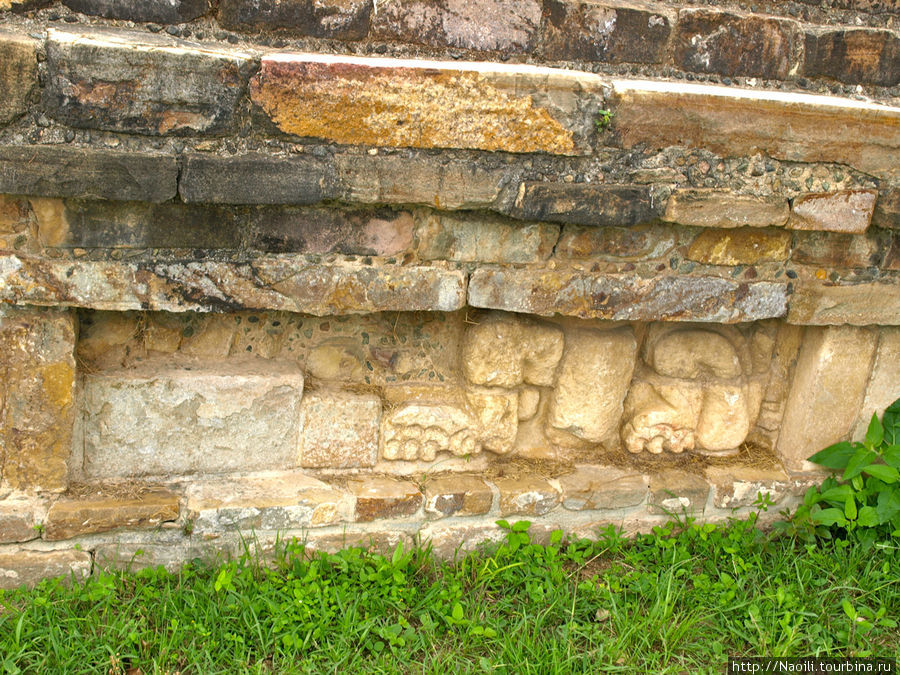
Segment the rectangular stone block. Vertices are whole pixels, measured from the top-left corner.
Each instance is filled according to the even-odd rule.
[[[329,38],[347,40],[358,40],[366,37],[369,28],[370,16],[374,4],[368,0],[222,0],[219,5],[219,20],[224,26],[234,29],[267,29],[280,28],[301,35],[319,38]],[[380,4],[377,11],[383,11]]]
[[[41,534],[39,526],[47,507],[41,501],[20,496],[14,496],[0,501],[0,543],[4,544],[28,541],[39,538]]]
[[[754,466],[737,464],[732,466],[710,466],[705,469],[705,474],[713,489],[713,504],[718,508],[735,508],[752,506],[760,494],[767,495],[771,501],[777,503],[796,486],[781,468],[762,468]],[[805,489],[796,488],[801,494]]]
[[[863,441],[873,414],[876,414],[880,420],[885,409],[900,397],[900,327],[879,327],[878,332],[878,342],[872,367],[872,371],[858,419],[854,427],[852,436],[854,441]]]
[[[809,29],[805,35],[805,58],[803,70],[804,74],[811,77],[822,76],[851,84],[871,84],[889,87],[900,83],[900,38],[895,31],[878,29],[841,27],[832,29]]]
[[[802,194],[793,200],[790,219],[787,224],[788,229],[801,230],[814,230],[855,234],[860,234],[866,231],[872,219],[877,192],[873,190],[846,190],[838,192]]]
[[[191,484],[187,491],[187,508],[195,533],[218,534],[229,531],[284,531],[332,525],[353,519],[353,500],[351,495],[324,482],[300,473],[280,472],[275,474],[264,474],[226,479],[209,479]]]
[[[75,418],[75,368],[74,349],[76,328],[73,316],[65,311],[0,309],[0,446],[3,463],[3,485],[13,489],[55,491],[64,490],[69,482],[67,460],[71,451],[73,427]]]
[[[667,225],[661,226],[605,227],[575,226],[567,225],[563,229],[555,249],[555,258],[583,258],[617,260],[649,260],[661,258],[671,251],[680,240],[682,233]]]
[[[628,226],[647,222],[660,215],[651,200],[649,189],[643,186],[571,183],[543,183],[527,182],[521,184],[514,205],[504,211],[515,218],[594,226]]]
[[[257,153],[225,157],[195,153],[184,156],[179,184],[179,193],[185,202],[241,204],[314,204],[324,199],[334,197],[334,170],[331,162],[308,155],[296,155],[288,157],[274,157]]]
[[[314,468],[342,468],[371,467],[376,463],[379,444],[379,432],[382,409],[381,399],[374,394],[364,395],[338,391],[313,391],[306,395],[301,405],[301,434],[299,460],[300,466]]]
[[[545,479],[537,475],[524,474],[500,477],[493,480],[500,493],[500,512],[502,516],[518,515],[531,516],[540,516],[550,512],[559,504],[561,497],[560,491]]]
[[[896,229],[900,229],[900,187],[896,186],[886,186],[880,190],[878,199],[876,200],[872,223],[878,227]]]
[[[177,519],[179,512],[179,495],[164,489],[151,489],[130,497],[126,496],[122,497],[98,495],[80,499],[62,499],[54,503],[50,508],[44,523],[44,539],[51,541],[67,539],[78,536],[122,528],[147,528],[157,526],[161,523]]]
[[[116,311],[140,310],[185,311],[234,311],[240,309],[271,309],[322,315],[387,311],[456,311],[466,304],[467,273],[440,265],[369,264],[347,261],[325,263],[300,256],[258,256],[251,262],[98,262],[81,260],[71,261],[20,255],[0,255],[0,300],[23,304],[73,306]]]
[[[403,60],[308,54],[274,54],[263,57],[260,71],[251,82],[251,99],[279,130],[294,136],[317,138],[344,144],[395,147],[479,149],[521,153],[540,152],[562,155],[587,154],[596,111],[603,107],[603,80],[596,75],[521,65]]]
[[[73,197],[89,199],[128,200],[148,202],[163,202],[172,199],[177,191],[177,161],[173,155],[128,152],[55,145],[35,145],[31,146],[0,146],[0,192],[45,197]]]
[[[410,156],[380,154],[374,155],[337,154],[334,158],[337,170],[339,198],[344,201],[356,203],[421,205],[443,210],[493,209],[505,186],[515,177],[516,169],[506,164],[488,165],[484,162],[475,162],[425,154]]]
[[[897,158],[900,147],[900,108],[837,97],[658,81],[614,80],[613,85],[613,128],[625,149],[644,142],[658,148],[674,145],[702,148],[726,156],[748,156],[761,151],[778,159],[806,162],[839,162],[876,175],[898,174]]]
[[[424,489],[425,511],[429,518],[440,518],[452,516],[467,516],[484,514],[490,511],[493,499],[493,494],[489,486],[479,476],[460,474],[448,474],[443,476],[428,477]]]
[[[727,230],[712,229],[701,232],[691,244],[686,255],[688,259],[706,264],[731,266],[740,265],[753,265],[764,262],[781,262],[787,260],[791,253],[792,238],[790,233],[782,230],[750,228],[738,228]]]
[[[235,50],[226,51],[199,47],[157,35],[119,30],[84,29],[80,31],[49,29],[47,44],[48,83],[44,91],[44,103],[49,113],[61,122],[72,126],[151,135],[224,133],[234,126],[238,105],[245,93],[253,62],[249,55]]]
[[[577,60],[619,63],[664,63],[667,56],[667,44],[676,20],[676,13],[663,6],[625,0],[548,0],[547,6],[547,18],[544,28],[544,53],[546,58],[554,60]]]
[[[417,513],[422,504],[423,497],[416,485],[408,481],[382,477],[367,477],[348,481],[348,489],[356,498],[356,521],[365,522],[383,519],[411,516]]]
[[[25,113],[27,109],[29,96],[38,83],[37,42],[26,35],[0,31],[0,91],[4,92],[0,100],[0,125],[5,125]]]
[[[807,471],[818,468],[805,460],[811,455],[838,441],[847,440],[857,419],[863,402],[877,344],[877,334],[873,329],[847,326],[807,327],[797,361],[776,448],[779,456],[788,472]]]
[[[877,280],[843,281],[836,283],[826,279],[815,278],[809,270],[804,270],[802,276],[794,282],[794,292],[790,299],[787,322],[804,325],[836,325],[847,324],[859,326],[874,325],[900,325],[900,277],[894,274],[887,273]]]
[[[47,578],[63,577],[83,580],[91,574],[91,557],[88,552],[76,550],[60,550],[46,552],[28,551],[12,551],[0,553],[0,589],[16,589],[24,586],[30,588]]]
[[[383,40],[394,40],[440,47],[452,47],[482,51],[499,51],[505,53],[531,52],[536,44],[541,21],[541,2],[537,0],[381,0],[373,17],[373,38]]]
[[[687,71],[717,73],[728,76],[744,76],[771,79],[786,79],[795,72],[799,64],[798,54],[803,41],[797,23],[787,19],[702,8],[687,8],[679,11],[677,26],[673,40],[675,65]]]
[[[297,364],[255,359],[209,364],[149,361],[132,368],[86,373],[83,380],[84,473],[91,478],[202,473],[244,470],[283,469],[296,465],[303,375]]]
[[[719,277],[666,274],[645,277],[635,273],[607,273],[557,268],[523,269],[485,267],[476,270],[470,277],[468,300],[470,306],[550,316],[557,314],[587,318],[645,321],[665,320],[706,321],[729,323],[781,317],[787,313],[787,283],[767,281],[748,282]]]
[[[705,511],[710,489],[710,485],[703,476],[675,469],[666,469],[650,476],[650,500],[649,509],[651,513],[682,516],[685,512],[689,514],[699,515]]]
[[[787,199],[775,196],[762,196],[735,194],[728,190],[687,188],[674,190],[667,202],[663,220],[688,226],[719,228],[758,227],[781,226],[787,222],[790,212]]]
[[[210,10],[210,0],[64,0],[64,4],[74,11],[89,15],[135,22],[155,22],[165,24],[175,24],[191,21],[204,15]]]
[[[797,231],[794,235],[794,243],[790,258],[797,263],[829,267],[847,268],[881,266],[885,259],[885,254],[890,245],[890,238],[883,233],[870,230],[864,235],[821,232],[809,232]]]
[[[430,212],[421,219],[416,231],[419,257],[424,260],[449,260],[465,262],[527,263],[543,261],[549,258],[559,237],[560,226],[547,223],[530,223],[510,222],[500,218],[480,215],[461,216]]]
[[[649,491],[648,478],[637,472],[614,467],[590,465],[577,465],[573,473],[564,475],[559,479],[562,489],[562,503],[564,508],[576,511],[600,509],[620,509],[639,505],[648,497]]]

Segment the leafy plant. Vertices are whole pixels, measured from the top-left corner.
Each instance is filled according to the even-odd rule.
[[[595,121],[595,125],[597,132],[605,131],[609,126],[614,115],[613,111],[605,109],[598,111],[598,115]]]
[[[809,458],[812,462],[843,473],[827,478],[821,485],[808,490],[790,525],[795,532],[810,538],[817,536],[830,538],[836,529],[852,534],[863,544],[872,545],[877,538],[887,536],[900,537],[900,398],[886,409],[881,421],[873,414],[863,442],[839,442],[828,447]]]

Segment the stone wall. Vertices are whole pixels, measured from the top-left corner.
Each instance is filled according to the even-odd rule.
[[[748,511],[761,490],[787,508],[820,476],[806,458],[829,443],[863,434],[869,418],[900,396],[900,38],[897,9],[876,0],[710,3],[547,0],[287,1],[0,0],[0,584],[12,586],[63,572],[89,573],[93,566],[168,564],[237,547],[251,534],[264,549],[281,536],[298,536],[317,548],[430,540],[443,555],[501,536],[496,518],[529,518],[540,536],[557,527],[582,535],[610,523],[644,530],[683,510],[710,521]]]

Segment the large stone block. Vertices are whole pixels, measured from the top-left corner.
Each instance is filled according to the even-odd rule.
[[[707,264],[732,266],[741,265],[753,265],[763,262],[781,262],[787,260],[791,253],[792,238],[790,233],[781,230],[749,228],[739,228],[728,230],[713,229],[702,231],[689,247],[686,258]]]
[[[870,229],[865,236],[849,234],[818,232],[799,232],[795,233],[791,260],[803,264],[817,265],[821,267],[860,268],[883,265],[890,245],[890,238],[884,233],[877,233]]]
[[[184,156],[179,183],[179,192],[183,201],[238,204],[312,204],[334,196],[334,170],[331,163],[310,155],[296,155],[288,157],[277,157],[256,153],[226,157],[196,153]]]
[[[178,171],[176,157],[172,155],[127,152],[54,145],[0,146],[0,192],[45,197],[74,197],[90,199],[130,200],[148,202],[165,202],[175,197]]]
[[[876,325],[900,325],[900,278],[895,274],[884,274],[879,280],[849,280],[836,283],[826,278],[820,279],[813,276],[811,271],[804,269],[804,274],[795,283],[794,293],[791,297],[787,320],[791,323],[806,325],[836,325],[847,324],[859,326]]]
[[[300,463],[302,467],[333,468],[369,467],[374,465],[377,459],[382,406],[380,398],[372,394],[367,395],[336,391],[314,391],[306,395],[301,405],[301,422]]]
[[[761,77],[768,79],[785,79],[796,71],[798,64],[797,54],[801,47],[801,36],[797,22],[766,16],[742,14],[703,8],[680,9],[674,39],[674,61],[677,66],[690,71],[708,72],[731,76]]]
[[[881,419],[885,409],[900,397],[900,327],[880,327],[878,330],[879,336],[870,378],[858,420],[853,429],[853,440],[862,441],[874,413]]]
[[[464,216],[450,215],[433,212],[422,218],[416,232],[419,256],[425,260],[437,260],[441,259],[465,262],[528,263],[542,261],[549,258],[559,237],[560,226],[547,223],[524,223],[510,222],[500,218],[487,216]]]
[[[90,477],[104,477],[200,473],[263,469],[282,469],[296,466],[303,374],[295,364],[255,359],[251,361],[231,361],[215,364],[151,360],[136,367],[85,374],[83,382],[84,473]]]
[[[220,134],[233,127],[238,105],[245,93],[253,61],[249,55],[236,51],[220,51],[204,48],[146,33],[92,29],[82,31],[50,29],[47,43],[48,83],[44,91],[44,101],[49,113],[61,122],[74,126],[153,135],[182,134]]]
[[[29,95],[37,84],[38,69],[36,52],[37,42],[27,36],[3,31],[0,35],[0,88],[3,92],[0,102],[0,125],[6,124],[23,114],[27,109]]]
[[[877,192],[873,190],[846,190],[838,192],[806,194],[800,195],[793,200],[790,218],[786,227],[796,230],[815,230],[856,234],[864,233],[869,225],[873,215]]]
[[[42,502],[36,499],[30,499],[17,495],[0,500],[0,543],[4,544],[27,541],[39,538],[41,534],[40,527],[46,508]]]
[[[895,31],[875,29],[843,28],[811,30],[805,34],[805,50],[804,74],[808,76],[823,76],[851,84],[865,83],[891,87],[900,82],[900,38]]]
[[[296,136],[318,138],[345,144],[397,147],[482,149],[512,152],[542,152],[565,155],[583,154],[589,151],[588,141],[593,133],[593,115],[602,107],[603,82],[598,76],[522,65],[377,59],[358,57],[305,54],[276,54],[263,57],[260,72],[251,83],[251,99],[281,131]]]
[[[353,499],[347,492],[334,488],[328,484],[300,473],[281,472],[225,479],[211,479],[195,482],[188,486],[186,507],[196,533],[218,535],[226,531],[282,531],[331,525],[352,520],[353,510]]]
[[[807,327],[798,358],[777,443],[777,451],[788,471],[805,471],[816,467],[805,460],[814,453],[838,441],[848,438],[857,419],[865,396],[877,343],[877,333],[872,329],[847,326]]]
[[[18,490],[64,490],[68,481],[67,460],[71,451],[73,427],[75,416],[75,370],[74,347],[76,330],[74,318],[66,311],[0,309],[0,446],[3,450],[3,484]]]
[[[557,60],[579,60],[618,63],[663,63],[666,59],[668,41],[676,18],[675,13],[663,6],[625,0],[550,0],[547,4],[547,18],[544,29],[544,50],[546,58]]]
[[[688,472],[675,469],[666,469],[650,476],[650,502],[649,509],[651,513],[678,516],[682,516],[686,513],[697,515],[702,514],[705,510],[710,491],[710,486],[704,477]]]
[[[375,3],[364,0],[224,0],[219,5],[219,18],[222,24],[230,28],[254,28],[263,29],[282,28],[297,34],[320,38],[332,38],[348,40],[364,39],[368,31],[371,11]]]
[[[555,257],[579,259],[592,258],[627,260],[647,260],[661,258],[673,249],[680,238],[671,226],[653,226],[616,227],[564,226],[555,249]]]
[[[488,485],[480,478],[474,475],[449,475],[429,477],[424,487],[425,511],[429,518],[441,518],[451,516],[468,516],[485,514],[491,509],[493,494]]]
[[[416,485],[408,481],[376,476],[352,480],[347,483],[350,491],[356,498],[356,521],[365,522],[382,519],[411,516],[417,513],[422,504],[423,497]]]
[[[737,464],[729,466],[710,466],[705,469],[705,474],[713,489],[713,504],[718,508],[735,508],[752,506],[760,494],[765,495],[774,503],[781,501],[796,485],[781,468],[762,468],[750,465]]]
[[[786,223],[790,214],[788,201],[783,197],[734,194],[728,190],[714,189],[697,189],[690,188],[675,190],[668,200],[663,220],[689,226],[723,228],[780,226]]]
[[[900,150],[900,108],[848,99],[795,93],[657,81],[614,80],[612,107],[614,114],[612,126],[624,147],[629,148],[644,142],[657,149],[675,144],[704,149],[726,156],[748,156],[760,151],[778,159],[806,162],[840,162],[877,175],[898,174],[897,155]]]
[[[896,186],[885,186],[880,192],[875,205],[872,222],[879,227],[885,228],[900,229],[900,187]]]
[[[541,2],[537,0],[380,0],[373,18],[373,38],[385,40],[396,40],[440,47],[453,47],[483,51],[500,51],[504,53],[529,52],[534,48],[541,20]]]
[[[574,330],[567,331],[565,347],[556,383],[551,396],[548,422],[550,426],[589,443],[599,443],[614,437],[620,424],[626,392],[631,381],[636,361],[637,343],[633,332],[629,327],[612,331]]]
[[[616,272],[606,273],[564,268],[518,269],[482,267],[470,276],[468,301],[471,306],[547,316],[558,314],[588,318],[646,321],[663,320],[708,321],[729,323],[785,316],[787,310],[787,283],[764,281],[749,282],[704,275],[695,276],[662,274],[649,276],[633,273]]]
[[[524,474],[506,476],[497,478],[493,481],[500,493],[500,513],[504,516],[514,515],[541,516],[551,511],[559,504],[561,496],[559,490],[544,478],[537,475]]]
[[[575,471],[559,478],[562,489],[562,504],[565,509],[577,511],[599,509],[621,509],[639,505],[647,499],[649,492],[648,478],[637,472],[609,466],[585,465],[577,465]]]
[[[136,22],[154,22],[171,24],[191,21],[206,14],[210,8],[210,0],[64,0],[64,4],[77,12],[90,15]]]
[[[503,210],[509,215],[523,219],[596,226],[629,226],[650,221],[659,215],[658,210],[653,206],[648,188],[642,186],[572,183],[539,183],[527,182],[521,184],[515,201],[511,207]]]
[[[164,522],[176,520],[179,513],[179,496],[165,489],[150,489],[133,496],[92,496],[80,499],[62,499],[56,502],[50,507],[44,525],[44,538],[50,541],[67,539],[78,536],[122,528],[145,528],[157,526]]]
[[[89,552],[75,550],[60,550],[47,552],[27,551],[13,551],[0,553],[0,589],[15,589],[21,587],[32,587],[44,579],[58,577],[66,577],[81,580],[90,575],[92,562]]]

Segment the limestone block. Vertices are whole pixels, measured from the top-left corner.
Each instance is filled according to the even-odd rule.
[[[301,438],[300,465],[306,467],[329,468],[344,468],[373,466],[377,457],[382,409],[381,399],[376,395],[323,390],[308,393],[301,404]]]
[[[441,476],[428,476],[424,488],[425,511],[429,518],[439,518],[451,516],[461,516],[480,515],[488,512],[491,508],[493,497],[492,491],[482,479],[474,475],[460,474],[449,474]]]
[[[747,465],[736,464],[728,466],[710,466],[705,469],[705,475],[713,489],[713,504],[719,508],[732,508],[752,506],[760,493],[768,495],[771,501],[778,503],[794,485],[788,475],[781,468],[763,468]]]
[[[0,88],[4,93],[0,101],[0,125],[4,125],[25,113],[28,105],[28,97],[37,83],[37,57],[36,52],[37,42],[24,35],[9,33],[3,30],[0,34]]]
[[[704,477],[683,471],[669,469],[650,476],[650,513],[669,513],[681,515],[684,511],[697,514],[701,513],[705,510],[710,490],[710,486]]]
[[[0,552],[0,589],[15,589],[23,586],[32,587],[44,579],[64,576],[82,580],[91,574],[91,557],[88,552],[76,550],[59,550],[46,552],[28,551]]]
[[[0,447],[3,453],[3,484],[9,487],[22,490],[64,490],[67,484],[69,468],[66,463],[71,451],[75,408],[75,370],[74,347],[76,332],[74,317],[68,312],[53,310],[28,310],[0,309]]]
[[[606,332],[583,329],[567,330],[565,350],[560,365],[558,380],[551,396],[548,423],[553,428],[567,432],[585,441],[596,443],[606,440],[618,430],[623,410],[623,402],[634,371],[637,349],[636,339],[630,327]]]
[[[211,363],[155,359],[131,368],[86,373],[83,380],[84,472],[91,477],[180,474],[262,469],[287,468],[296,465],[303,375],[294,363],[260,360],[247,361],[240,359]]]
[[[192,545],[187,543],[181,545],[171,544],[151,544],[144,542],[117,542],[100,544],[93,548],[94,564],[105,570],[117,570],[134,572],[144,569],[162,566],[171,572],[175,572],[187,562],[196,558],[210,557],[212,547]]]
[[[511,451],[515,443],[518,426],[518,393],[502,389],[474,388],[466,392],[468,402],[480,427],[479,438],[484,448],[499,454],[505,454]]]
[[[816,267],[857,268],[879,266],[891,269],[890,256],[891,239],[889,234],[870,229],[863,235],[811,231],[807,232],[798,231],[794,235],[794,246],[791,256],[791,260],[798,263],[818,266]]]
[[[853,440],[863,440],[873,414],[881,418],[885,409],[896,400],[900,398],[900,327],[880,327],[878,330],[879,336],[870,378],[858,420],[853,429]]]
[[[730,341],[723,335],[712,331],[695,329],[667,331],[656,340],[648,340],[643,352],[646,363],[662,376],[696,379],[701,377],[726,378],[739,377],[744,371],[739,354]]]
[[[776,447],[778,453],[788,471],[806,471],[816,468],[805,459],[829,445],[849,437],[864,400],[877,344],[877,334],[873,329],[848,326],[830,326],[826,327],[807,327],[798,358]]]
[[[554,258],[579,258],[625,260],[645,260],[661,258],[674,248],[679,238],[675,230],[670,226],[649,225],[628,227],[604,227],[574,226],[570,225],[564,227],[555,248]]]
[[[505,476],[493,480],[500,492],[500,511],[503,516],[515,515],[538,516],[548,513],[558,505],[560,500],[560,492],[545,479],[536,475],[525,474],[520,476]]]
[[[741,265],[753,265],[764,262],[779,262],[787,260],[791,253],[791,234],[782,230],[776,230],[749,228],[739,228],[731,230],[703,230],[691,244],[686,257],[701,263],[732,266]]]
[[[389,460],[416,460],[433,461],[439,453],[449,452],[457,456],[475,455],[481,451],[478,423],[469,412],[458,406],[445,404],[412,402],[400,405],[386,416],[382,431],[382,458]]]
[[[559,235],[559,227],[548,223],[517,223],[498,218],[479,216],[475,218],[430,212],[417,227],[418,251],[423,260],[435,260],[442,259],[466,262],[526,263],[542,261],[550,257]]]
[[[586,465],[577,465],[574,471],[559,478],[562,489],[562,503],[564,508],[575,511],[599,509],[621,509],[641,504],[648,496],[648,481],[646,477],[636,472],[608,466]]]
[[[835,325],[848,324],[857,326],[880,325],[900,325],[900,276],[883,272],[875,280],[865,277],[858,279],[842,279],[836,283],[827,278],[821,279],[814,276],[813,270],[804,270],[794,285],[794,291],[786,318],[788,322],[803,325]]]
[[[543,152],[566,155],[584,154],[589,151],[589,138],[593,135],[591,110],[602,108],[603,80],[595,75],[521,65],[376,59],[362,57],[309,54],[273,54],[262,57],[260,70],[251,83],[251,100],[285,133],[302,137],[312,137],[344,144],[398,147],[479,149],[512,152]]]
[[[785,198],[774,196],[761,196],[737,194],[721,189],[703,189],[685,188],[673,191],[667,203],[663,220],[690,226],[721,228],[782,226],[787,222],[789,215],[789,204]]]
[[[39,526],[43,519],[43,515],[46,511],[46,507],[42,501],[17,495],[0,501],[0,540],[1,544],[29,541],[40,537]],[[2,397],[0,397],[0,405],[2,405]]]
[[[74,126],[153,135],[184,134],[221,134],[233,127],[239,103],[243,96],[253,63],[250,55],[234,50],[227,51],[201,47],[145,32],[96,29],[67,30],[49,29],[47,45],[48,83],[44,91],[44,101],[49,113],[60,122]]]
[[[44,539],[51,541],[67,539],[78,536],[122,528],[145,528],[157,526],[161,523],[177,519],[179,512],[179,495],[164,489],[150,489],[132,497],[122,497],[98,495],[80,499],[62,499],[54,503],[50,508],[45,522]]]
[[[416,485],[411,482],[382,477],[369,477],[361,479],[356,479],[348,481],[348,489],[356,498],[356,520],[361,523],[380,519],[410,516],[415,514],[422,505],[422,495]]]
[[[872,219],[877,194],[876,190],[846,190],[832,193],[823,193],[803,194],[794,199],[790,219],[787,224],[788,229],[801,230],[817,230],[859,234],[865,232]]]
[[[517,407],[517,412],[519,421],[527,421],[535,417],[539,408],[541,396],[541,390],[535,387],[523,387],[519,392]]]
[[[193,521],[194,532],[220,535],[223,531],[248,530],[278,531],[331,525],[352,520],[353,510],[352,496],[325,483],[300,473],[281,472],[226,479],[208,479],[192,483],[187,488],[187,510]]]
[[[461,356],[464,373],[468,382],[477,385],[512,388],[524,383],[540,386],[549,386],[553,384],[557,364],[562,356],[564,341],[562,329],[554,325],[505,314],[495,313],[468,327],[464,339]]]

